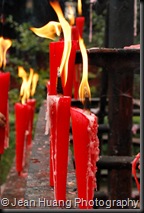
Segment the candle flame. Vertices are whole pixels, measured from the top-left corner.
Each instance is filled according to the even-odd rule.
[[[34,96],[37,84],[37,83],[39,79],[39,75],[36,73],[34,73],[32,81],[31,94],[31,96]]]
[[[27,74],[23,67],[21,66],[19,66],[18,69],[18,76],[22,78],[22,82],[20,90],[20,96],[22,104],[24,104],[26,102],[27,96],[26,87],[27,89]]]
[[[61,30],[61,24],[58,22],[54,21],[50,21],[50,22],[43,26],[44,27],[37,28],[31,27],[30,30],[31,30],[37,35],[40,37],[47,38],[54,40],[55,40],[56,36],[60,36]]]
[[[20,96],[22,104],[24,104],[29,98],[29,97],[34,95],[36,87],[38,80],[38,74],[33,72],[35,71],[31,68],[30,67],[30,72],[29,77],[26,72],[22,66],[19,66],[18,69],[18,76],[22,78],[22,84],[20,90]]]
[[[0,40],[0,67],[3,67],[1,66],[5,67],[6,65],[6,53],[8,49],[9,49],[12,44],[12,41],[9,39],[4,39],[1,35]]]
[[[81,16],[82,14],[82,4],[81,0],[78,0],[77,5],[78,11],[78,15]]]
[[[85,45],[83,40],[79,35],[79,40],[80,50],[82,54],[83,68],[82,80],[79,88],[79,96],[82,103],[84,103],[85,98],[87,97],[91,99],[91,95],[90,88],[88,82],[88,57]]]
[[[53,1],[55,2],[50,2],[51,5],[55,11],[57,15],[63,31],[64,39],[64,47],[61,63],[59,67],[59,68],[60,73],[61,75],[64,70],[64,85],[66,84],[68,69],[68,64],[71,48],[71,26],[69,24],[66,20],[64,16],[58,1]]]
[[[34,71],[31,67],[30,69],[30,73],[27,81],[27,90],[26,88],[27,96],[27,100],[30,96],[31,92],[31,86],[34,73]]]
[[[68,12],[67,16],[69,20],[69,23],[71,26],[74,25],[75,21],[74,13],[73,9],[71,5],[68,5]]]

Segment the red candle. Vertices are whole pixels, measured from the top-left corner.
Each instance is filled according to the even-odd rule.
[[[27,103],[30,107],[31,105],[30,112],[29,120],[28,129],[27,144],[29,148],[32,144],[32,134],[33,126],[34,116],[35,110],[36,100],[34,99],[29,99],[28,98]]]
[[[50,55],[49,53],[50,69],[50,90],[49,94],[52,95],[56,95],[56,88],[57,74],[57,70],[59,66],[60,68],[61,60],[62,56],[64,47],[64,41],[59,41],[57,42],[51,42],[49,46],[50,50],[49,49]],[[65,86],[63,85],[64,91],[64,95],[72,96],[73,77],[74,73],[74,71],[75,60],[77,45],[77,41],[72,41],[72,46],[70,55],[69,59],[68,68],[68,74],[67,81]],[[64,77],[62,74],[62,84],[65,84],[64,83]]]
[[[92,208],[92,207],[88,201],[93,200],[94,192],[95,187],[96,189],[96,181],[95,174],[97,170],[96,165],[96,161],[98,161],[99,157],[99,141],[97,135],[98,126],[97,122],[97,118],[94,114],[78,108],[71,107],[72,128],[73,136],[74,147],[74,151],[76,170],[76,175],[78,194],[78,198],[80,199],[79,208],[84,209],[88,209]],[[83,200],[85,200],[88,202],[83,202]]]
[[[64,87],[64,95],[66,96],[70,96],[71,98],[72,94],[73,80],[74,76],[75,62],[76,53],[78,41],[74,40],[73,39],[72,44],[71,53],[69,59],[68,70],[68,74],[66,83]]]
[[[55,198],[57,200],[66,200],[66,185],[67,175],[68,157],[69,137],[69,132],[70,114],[70,110],[71,98],[67,96],[57,96],[59,95],[51,96],[52,95],[48,96],[49,109],[50,129],[50,133],[51,155],[52,164],[53,172],[54,192]]]
[[[85,17],[81,16],[77,17],[76,18],[76,26],[78,29],[79,34],[81,38],[83,37],[83,33],[85,20]]]
[[[72,28],[72,40],[74,40],[78,41],[79,34],[77,26],[72,26],[71,30]],[[79,45],[78,46],[79,48]]]
[[[10,73],[8,72],[2,73],[4,72],[0,72],[0,111],[7,119],[8,113],[8,95],[10,80]],[[2,128],[1,126],[0,129],[0,154],[3,154],[4,152],[4,146],[5,138],[7,133],[6,132],[6,127]]]
[[[31,107],[30,106],[26,104],[16,103],[15,106],[15,117],[16,115],[15,122],[16,140],[16,169],[19,174],[22,172],[24,166],[25,160],[24,151],[25,153],[26,143],[26,133],[28,130],[28,126],[29,116],[31,111]]]
[[[49,54],[50,52],[49,56],[50,72],[50,89],[49,94],[52,95],[56,95],[56,89],[57,73],[57,68],[59,67],[62,55],[63,49],[63,41],[60,41],[56,42],[50,42],[49,47]]]

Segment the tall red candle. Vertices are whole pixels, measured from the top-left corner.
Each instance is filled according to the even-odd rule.
[[[10,80],[10,73],[8,72],[2,73],[4,72],[0,72],[0,111],[6,118],[8,115],[8,95]],[[5,126],[4,128],[0,127],[0,154],[3,154],[4,152],[4,144],[5,138],[6,130]]]
[[[57,95],[53,96],[49,95],[48,97],[49,101],[48,100],[49,105],[49,109],[50,129],[50,134],[51,154],[53,173],[54,189],[55,199],[58,200],[66,200],[66,184],[67,176],[68,156],[69,138],[69,134],[70,114],[70,110],[71,98],[67,96],[59,96]]]
[[[24,157],[24,154],[26,146],[26,132],[28,129],[29,116],[30,114],[31,108],[30,106],[26,104],[16,103],[15,106],[15,122],[16,140],[16,169],[19,174],[23,171],[25,155]]]
[[[62,56],[64,47],[64,41],[59,41],[57,42],[51,42],[49,46],[49,50],[50,54],[49,53],[50,69],[50,90],[49,94],[52,95],[56,95],[56,88],[57,70],[59,66],[60,68],[61,60]],[[70,55],[69,59],[68,68],[68,74],[67,81],[65,87],[63,84],[64,91],[64,95],[68,96],[72,96],[73,77],[74,73],[74,71],[75,60],[77,45],[77,41],[72,41],[72,46]],[[64,77],[62,74],[62,84],[63,82]]]
[[[72,40],[74,40],[78,42],[79,36],[79,34],[77,26],[73,26],[71,27],[72,31]],[[79,46],[77,43],[77,48],[78,50]]]
[[[76,169],[76,176],[78,193],[79,203],[79,208],[82,209],[91,209],[92,207],[88,201],[93,200],[94,192],[95,187],[96,189],[96,181],[95,174],[97,170],[96,166],[96,162],[99,158],[99,141],[97,135],[98,126],[97,122],[97,118],[93,113],[80,109],[72,107],[71,107],[72,129],[73,134],[74,152],[75,161]],[[83,200],[85,200],[88,202],[83,202]]]
[[[83,37],[83,33],[85,20],[85,17],[81,16],[77,17],[76,18],[76,26],[78,29],[78,30],[80,37]]]

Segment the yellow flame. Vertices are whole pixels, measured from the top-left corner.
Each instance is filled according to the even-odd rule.
[[[38,80],[39,80],[39,75],[36,73],[34,73],[32,81],[31,94],[32,97],[35,93],[36,88]]]
[[[6,65],[6,53],[8,49],[9,49],[12,44],[12,41],[9,39],[4,39],[1,35],[0,40],[0,67],[3,67],[1,66],[5,67]]]
[[[50,2],[51,5],[55,11],[57,15],[63,31],[64,39],[64,47],[61,63],[59,69],[60,75],[64,70],[64,85],[65,85],[67,78],[68,66],[68,62],[70,54],[71,48],[71,27],[64,17],[64,16],[58,1],[53,1],[55,2]]]
[[[31,90],[31,86],[34,73],[34,71],[31,67],[30,69],[30,73],[27,81],[27,86],[26,90],[27,96],[27,100],[30,96]]]
[[[91,95],[90,88],[88,82],[88,57],[85,45],[83,40],[79,35],[79,41],[80,49],[82,54],[83,68],[82,80],[79,88],[79,97],[82,102],[83,103],[84,103],[85,97],[89,97],[91,100]]]
[[[31,27],[30,30],[31,30],[37,35],[40,37],[47,38],[54,40],[55,40],[57,34],[57,36],[60,36],[61,30],[61,24],[58,22],[54,21],[50,21],[50,22],[43,26],[44,27],[37,28]]]
[[[20,96],[22,104],[24,104],[29,98],[29,97],[34,95],[37,83],[39,77],[37,73],[34,73],[34,71],[31,67],[30,70],[30,72],[29,77],[26,72],[22,66],[19,66],[18,69],[18,76],[22,78],[22,82],[20,90]]]
[[[68,16],[67,14],[69,21],[69,22],[71,26],[74,25],[75,21],[75,19],[73,9],[71,5],[68,5]]]
[[[27,89],[27,83],[28,79],[27,78],[27,74],[23,67],[21,66],[19,66],[18,69],[18,76],[22,78],[22,82],[20,90],[20,96],[22,104],[24,104],[26,102],[27,98],[26,87]]]
[[[81,0],[78,0],[77,6],[78,8],[78,15],[82,15],[82,4]]]

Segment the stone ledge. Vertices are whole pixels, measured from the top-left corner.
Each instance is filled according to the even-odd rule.
[[[26,185],[25,200],[33,200],[32,206],[28,206],[27,208],[31,209],[35,208],[44,209],[57,209],[61,207],[52,206],[40,205],[39,206],[39,201],[42,200],[54,201],[54,194],[53,187],[49,187],[49,158],[50,152],[49,136],[45,134],[45,122],[46,102],[45,100],[43,104],[41,107],[38,118],[37,125],[35,131],[34,141],[33,142],[32,153],[30,157],[29,167],[27,181]],[[68,170],[67,179],[67,186],[66,199],[69,200],[73,201],[76,195],[75,188],[76,188],[75,171],[73,167],[72,158],[70,148],[69,150]]]
[[[0,201],[0,209],[25,209],[25,206],[15,205],[13,204],[16,198],[17,202],[18,200],[23,201],[24,199],[26,183],[26,177],[19,176],[16,170],[15,162],[15,158],[14,160],[11,169],[7,177],[7,179],[4,185],[1,196],[1,201],[4,197],[5,198],[9,201],[8,202],[6,206],[2,206]],[[28,153],[27,151],[26,165],[25,163],[24,171],[22,171],[26,174],[28,170],[29,161],[30,151],[30,149]]]

